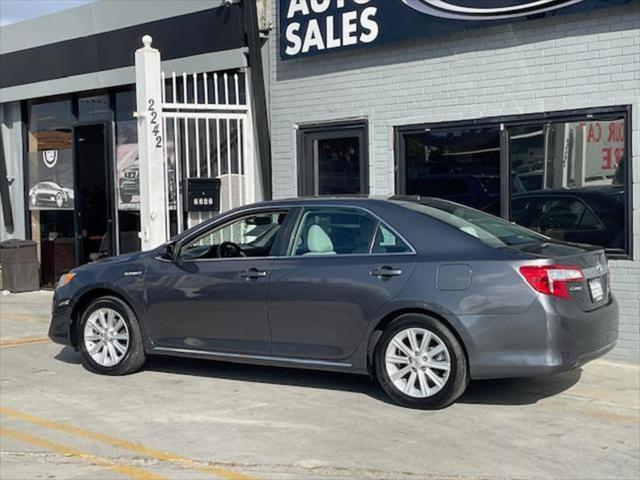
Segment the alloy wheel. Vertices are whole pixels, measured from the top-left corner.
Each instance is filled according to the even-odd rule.
[[[110,308],[100,308],[90,314],[85,324],[84,331],[84,341],[86,350],[90,357],[99,365],[103,367],[112,367],[120,363],[125,356],[129,348],[130,340],[129,329],[123,317],[116,311]]]
[[[450,354],[442,339],[432,332],[423,328],[407,328],[397,333],[388,344],[385,355],[385,363],[386,371],[392,383],[398,390],[406,395],[416,398],[426,398],[437,394],[447,383],[451,369],[451,359]]]

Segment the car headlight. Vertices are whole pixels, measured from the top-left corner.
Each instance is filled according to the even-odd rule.
[[[70,272],[63,274],[60,278],[56,286],[56,290],[63,287],[73,280],[74,276],[75,278],[75,273],[71,272]]]

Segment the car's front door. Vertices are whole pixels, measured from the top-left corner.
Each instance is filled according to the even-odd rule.
[[[179,250],[174,261],[159,259],[154,261],[147,274],[146,290],[148,303],[146,325],[155,344],[160,347],[219,352],[266,355],[270,353],[271,336],[266,311],[266,294],[273,253],[287,216],[287,210],[275,210],[243,215],[211,229],[196,238],[186,241]]]
[[[416,259],[414,251],[397,233],[370,213],[358,208],[314,207],[304,209],[293,232],[289,255],[280,257],[274,261],[269,283],[268,308],[273,340],[272,352],[274,356],[319,360],[339,361],[347,359],[353,355],[362,339],[368,323],[375,319],[383,306],[402,291],[412,273]]]

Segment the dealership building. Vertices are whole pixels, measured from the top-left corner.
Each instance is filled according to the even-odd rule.
[[[39,245],[43,286],[52,282],[60,271],[86,261],[104,247],[111,255],[140,248],[138,232],[145,229],[138,207],[134,53],[143,34],[151,34],[163,58],[165,109],[164,135],[168,175],[166,205],[168,235],[213,214],[190,208],[184,186],[193,178],[219,178],[219,210],[270,197],[355,194],[429,196],[447,198],[498,215],[557,239],[601,245],[607,249],[614,291],[620,305],[620,339],[608,358],[639,362],[640,353],[640,0],[507,1],[357,0],[272,0],[259,2],[263,68],[257,73],[243,29],[242,2],[190,1],[128,3],[126,19],[112,2],[104,1],[3,28],[0,50],[0,119],[14,226],[3,224],[2,237],[33,238]],[[82,226],[97,204],[108,214],[100,216],[110,224]],[[101,200],[89,200],[99,184],[104,185]],[[268,106],[268,118],[261,116],[260,93]],[[88,41],[93,51],[72,46]],[[211,107],[192,107],[203,104],[206,94]]]

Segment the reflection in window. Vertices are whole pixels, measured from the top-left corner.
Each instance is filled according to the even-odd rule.
[[[329,138],[317,140],[317,195],[333,195],[361,193],[360,164],[359,137],[346,137],[344,138]]]
[[[500,190],[500,134],[498,126],[457,129],[438,129],[404,134],[406,162],[405,194],[437,197],[444,198],[477,208],[482,208],[495,203],[499,212]]]
[[[599,120],[547,123],[509,128],[512,202],[511,207],[511,219],[522,225],[559,240],[592,244],[623,252],[626,247],[625,198],[625,121],[623,117]]]
[[[82,96],[78,99],[78,119],[80,122],[89,121],[94,121],[111,120],[111,108],[109,104],[109,99],[107,94],[98,95]]]

